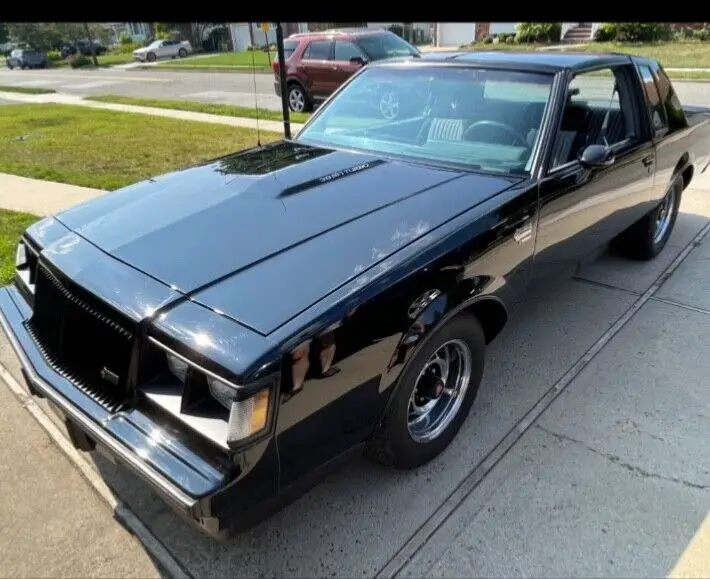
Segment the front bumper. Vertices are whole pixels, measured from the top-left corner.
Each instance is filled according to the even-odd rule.
[[[117,462],[126,466],[144,480],[177,511],[212,536],[223,537],[220,522],[211,511],[213,497],[222,490],[229,480],[229,473],[210,463],[139,410],[133,409],[111,414],[51,367],[27,330],[25,323],[31,316],[32,311],[16,287],[0,288],[0,324],[19,359],[31,391],[47,398],[73,426]]]

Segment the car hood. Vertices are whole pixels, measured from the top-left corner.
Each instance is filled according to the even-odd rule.
[[[202,303],[266,334],[343,283],[454,216],[511,185],[511,180],[387,160],[364,154],[331,150],[285,141],[231,155],[203,165],[144,181],[79,205],[56,216],[60,222],[107,253]],[[451,187],[465,176],[466,186]]]
[[[150,50],[149,49],[144,47],[144,48],[137,49],[133,51],[133,54],[141,54],[146,53]]]

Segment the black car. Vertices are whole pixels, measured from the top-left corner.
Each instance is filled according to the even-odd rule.
[[[591,252],[612,242],[631,259],[651,260],[662,251],[672,232],[683,190],[710,162],[710,112],[706,109],[681,106],[669,79],[657,61],[621,55],[530,53],[450,53],[369,65],[356,74],[315,114],[296,137],[229,155],[201,165],[140,182],[36,223],[24,233],[18,247],[15,283],[0,291],[0,323],[20,359],[31,393],[47,398],[64,418],[72,442],[83,451],[99,448],[141,476],[179,512],[213,536],[222,537],[253,523],[279,503],[298,494],[329,466],[363,444],[372,458],[398,468],[417,468],[445,450],[470,412],[482,377],[487,345],[504,329],[531,283],[565,273]],[[353,95],[376,83],[412,86],[408,112],[394,120],[367,114]]]
[[[22,69],[43,68],[47,68],[47,56],[45,53],[32,49],[14,49],[6,59],[6,66],[10,69],[18,68]]]

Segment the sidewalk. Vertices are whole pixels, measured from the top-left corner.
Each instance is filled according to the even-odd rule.
[[[4,173],[0,173],[0,208],[30,213],[39,216],[46,216],[55,214],[67,208],[95,197],[104,193],[106,191],[73,185],[28,178]]]
[[[0,456],[0,542],[0,575],[7,577],[134,577],[138,578],[161,577],[161,572],[136,539],[115,520],[112,513],[72,465],[56,444],[17,401],[4,382],[0,378],[0,438],[2,445]],[[5,365],[11,355],[3,334],[0,338],[0,352]]]
[[[12,101],[36,104],[50,103],[81,106],[123,112],[138,113],[184,120],[212,123],[252,129],[257,129],[257,119],[216,115],[211,114],[149,107],[110,103],[105,103],[85,100],[81,97],[59,93],[55,93],[35,95],[0,91],[0,99]],[[283,133],[283,123],[279,121],[259,120],[259,130]],[[303,125],[298,123],[291,123],[292,134],[295,135],[302,129]]]

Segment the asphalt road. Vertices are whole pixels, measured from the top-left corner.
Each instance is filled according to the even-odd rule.
[[[207,73],[128,69],[81,70],[77,71],[62,69],[30,71],[0,69],[0,85],[52,88],[58,92],[80,96],[113,94],[125,96],[185,100],[255,107],[255,92],[260,107],[280,111],[282,101],[274,94],[272,74],[224,73]],[[710,102],[710,82],[673,82],[684,104],[702,104]]]
[[[258,103],[261,108],[280,110],[281,102],[274,92],[272,75],[265,74],[176,72],[133,69],[104,69],[96,71],[86,70],[77,71],[60,69],[28,71],[1,69],[0,74],[0,85],[50,88],[62,93],[80,96],[92,96],[110,94],[126,96],[165,99],[175,99],[235,105],[250,107],[255,106],[255,83]]]

